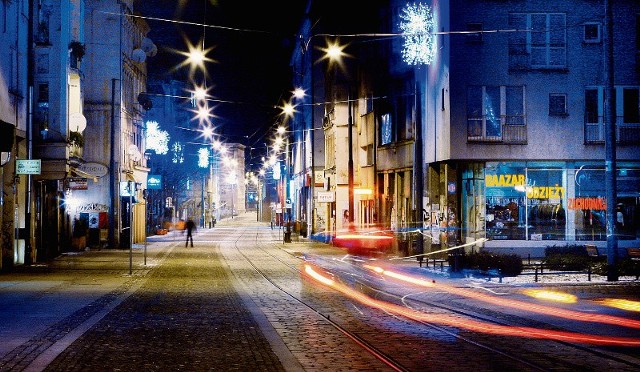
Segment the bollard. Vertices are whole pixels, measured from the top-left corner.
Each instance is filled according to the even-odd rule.
[[[528,257],[528,265],[532,264],[531,263],[531,257],[529,252]]]
[[[536,265],[535,269],[535,273],[534,280],[537,284],[538,280],[538,268]]]
[[[592,275],[591,265],[589,265],[588,268],[588,280],[590,283],[591,279],[591,273]]]
[[[436,259],[434,256],[433,261],[433,268],[435,271],[436,267]]]

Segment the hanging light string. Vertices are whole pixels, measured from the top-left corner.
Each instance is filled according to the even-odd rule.
[[[201,27],[249,33],[276,34],[271,31],[232,27],[187,21],[155,17],[104,11],[98,11],[105,14],[123,16],[148,20]],[[535,33],[541,33],[560,30],[564,30],[578,27],[582,27],[583,23],[578,23],[563,27],[539,29],[501,29],[479,30],[445,31],[435,31],[430,34],[434,35],[477,34],[502,33],[524,32]],[[322,33],[312,35],[308,38],[319,37],[341,38],[378,37],[387,38],[402,37],[406,35],[405,33],[361,33],[343,34]],[[304,44],[308,45],[308,41]]]

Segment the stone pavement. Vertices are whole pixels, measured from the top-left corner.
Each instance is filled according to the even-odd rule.
[[[169,235],[151,237],[146,248],[146,266],[144,262],[145,247],[137,244],[132,251],[108,249],[65,254],[47,264],[21,268],[12,273],[0,275],[0,370],[102,370],[107,365],[112,369],[172,369],[299,370],[300,366],[284,349],[274,350],[273,337],[265,334],[258,315],[236,290],[227,268],[215,250],[195,248],[184,251],[184,236],[172,231]],[[344,251],[324,244],[295,238],[293,243],[276,242],[281,248],[294,254],[343,255]],[[580,291],[588,290],[591,296],[601,296],[607,293],[637,293],[638,283],[608,284],[580,283]],[[467,280],[442,276],[440,280],[463,286],[469,285]],[[417,261],[399,261],[393,262],[416,271]],[[242,223],[242,219],[219,221],[219,226]],[[202,301],[202,296],[216,295],[215,301]],[[571,290],[576,285],[554,285]],[[167,347],[171,347],[171,357],[167,359]],[[171,335],[169,344],[165,345],[166,335]],[[79,347],[68,348],[76,340]]]

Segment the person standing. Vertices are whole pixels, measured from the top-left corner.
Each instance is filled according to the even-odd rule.
[[[196,227],[194,222],[191,218],[187,220],[185,228],[186,226],[187,235],[186,240],[185,247],[188,247],[189,243],[190,241],[191,243],[191,247],[193,247],[193,238],[192,234],[194,231]]]

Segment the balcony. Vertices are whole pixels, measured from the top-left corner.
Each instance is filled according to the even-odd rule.
[[[487,119],[487,115],[480,117],[467,119],[467,125],[468,133],[467,138],[468,142],[480,142],[510,144],[527,144],[527,129],[525,117],[522,115],[516,115],[512,116],[504,115],[500,116],[500,122],[494,126],[492,121]]]
[[[619,145],[631,145],[640,143],[640,123],[624,123],[623,117],[617,117],[616,122],[622,124],[616,124],[616,140]],[[603,118],[599,117],[597,122],[585,122],[585,126],[584,130],[585,134],[585,144],[603,144],[605,141],[605,126]]]

